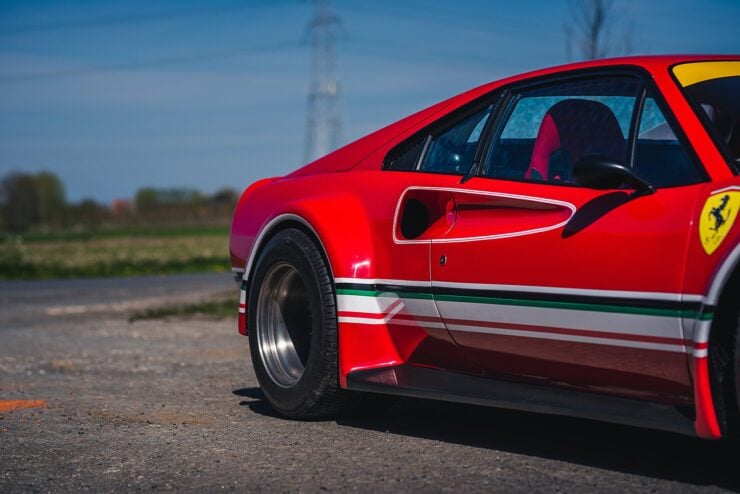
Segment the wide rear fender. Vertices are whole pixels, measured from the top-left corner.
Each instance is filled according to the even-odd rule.
[[[334,277],[355,276],[371,276],[370,270],[376,247],[366,209],[358,196],[350,191],[347,182],[350,174],[331,173],[275,181],[244,194],[235,215],[231,235],[231,247],[232,265],[237,271],[246,271],[244,278],[249,280],[260,251],[275,233],[287,227],[301,228],[313,236],[324,252]]]

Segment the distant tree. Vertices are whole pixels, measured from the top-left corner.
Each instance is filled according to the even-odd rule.
[[[565,24],[566,50],[566,55],[569,60],[576,58],[591,60],[609,56],[627,54],[632,51],[632,44],[633,24],[624,11],[617,8],[614,0],[567,0],[571,20]],[[574,56],[574,44],[580,55]]]
[[[148,187],[146,188],[142,188],[138,190],[135,196],[134,203],[135,209],[137,213],[146,213],[155,210],[158,204],[158,199],[157,190],[153,188]]]
[[[238,199],[238,192],[231,188],[222,188],[215,193],[211,197],[211,201],[217,204],[235,205]]]
[[[238,191],[230,188],[222,188],[208,198],[208,202],[211,212],[211,216],[215,217],[228,218],[232,216],[239,197]]]
[[[2,211],[4,228],[13,232],[22,232],[33,226],[41,225],[45,227],[56,226],[62,226],[66,215],[66,205],[65,194],[63,185],[57,176],[49,172],[41,172],[37,174],[14,172],[5,176],[0,183],[0,203]]]
[[[197,206],[203,201],[203,197],[201,193],[195,189],[181,188],[171,188],[169,189],[161,189],[157,190],[158,200],[161,204],[168,205],[175,205],[182,206],[186,205]]]
[[[17,233],[25,231],[38,221],[39,217],[38,210],[38,204],[33,176],[29,174],[14,172],[5,176],[0,183],[0,204],[2,204],[2,210],[3,222],[8,231]]]
[[[52,173],[48,172],[40,172],[33,177],[37,203],[39,223],[44,226],[61,226],[65,220],[66,214],[66,201],[64,187],[62,183],[58,177]]]
[[[104,206],[91,199],[84,199],[78,203],[69,205],[69,217],[72,223],[76,225],[82,226],[88,229],[97,229],[109,215],[109,210]]]

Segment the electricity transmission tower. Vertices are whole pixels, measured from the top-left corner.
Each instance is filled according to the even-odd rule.
[[[340,91],[335,69],[335,46],[340,24],[339,18],[332,13],[331,9],[330,0],[315,0],[315,14],[308,26],[312,54],[311,77],[308,95],[308,110],[304,156],[305,162],[312,161],[337,148],[341,139],[341,123],[338,103]]]

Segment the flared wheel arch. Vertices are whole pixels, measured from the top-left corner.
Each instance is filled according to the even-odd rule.
[[[246,264],[243,279],[247,284],[252,277],[255,267],[256,261],[269,240],[282,231],[291,228],[297,229],[303,232],[311,238],[318,247],[324,260],[327,264],[332,281],[335,279],[331,261],[327,253],[325,246],[315,228],[303,217],[293,213],[286,213],[277,216],[268,222],[262,229],[255,241]]]

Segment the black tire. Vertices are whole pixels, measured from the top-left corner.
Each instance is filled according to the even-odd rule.
[[[384,396],[376,395],[372,397],[342,389],[338,381],[338,337],[335,293],[327,263],[318,247],[308,235],[300,230],[291,228],[279,232],[268,241],[258,258],[250,283],[248,325],[250,352],[255,373],[268,403],[280,414],[293,419],[314,419],[331,417],[346,412],[364,408],[369,399],[374,406],[388,401]],[[286,335],[291,343],[286,345]]]
[[[736,310],[735,315],[736,326],[734,334],[735,343],[734,348],[734,380],[735,384],[736,410],[740,410],[740,311]]]
[[[718,302],[716,312],[709,339],[709,367],[713,402],[716,415],[724,438],[736,441],[740,439],[740,305],[737,301],[736,294],[740,289],[740,276],[736,272],[726,286]]]

